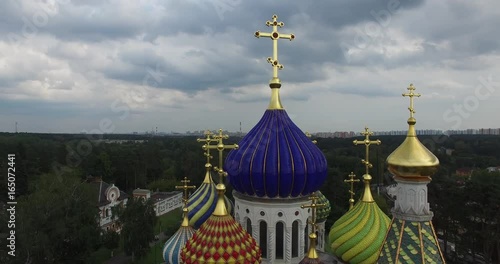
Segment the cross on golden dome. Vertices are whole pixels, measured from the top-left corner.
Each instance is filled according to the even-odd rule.
[[[191,181],[186,178],[188,177],[184,177],[184,179],[180,182],[184,184],[180,186],[175,186],[175,189],[183,189],[184,193],[183,200],[184,206],[182,210],[183,212],[183,220],[180,226],[187,227],[189,226],[188,213],[188,205],[187,207],[188,199],[188,190],[196,188],[197,187],[193,185],[189,185],[187,184]]]
[[[181,182],[182,183],[184,184],[180,186],[175,186],[175,189],[183,189],[184,192],[183,201],[185,203],[185,207],[188,200],[188,190],[196,188],[196,186],[192,185],[188,185],[190,182],[191,181],[186,178],[188,177],[184,177],[183,181],[182,179]]]
[[[316,250],[316,242],[317,238],[316,231],[317,226],[316,225],[316,212],[318,208],[321,208],[326,206],[326,204],[323,204],[317,203],[318,197],[314,194],[312,194],[309,198],[310,201],[311,199],[311,204],[301,205],[301,208],[311,208],[311,219],[309,223],[312,227],[311,232],[309,235],[310,241],[309,245],[310,244],[307,257],[311,259],[315,259],[319,258],[319,256]]]
[[[278,39],[283,38],[281,39],[286,39],[293,40],[296,36],[293,34],[285,34],[278,32],[278,27],[283,27],[285,23],[276,21],[278,17],[275,13],[272,17],[272,21],[267,20],[266,24],[268,27],[272,26],[273,30],[272,32],[268,33],[257,31],[255,33],[255,37],[259,38],[262,37],[266,37],[270,38],[273,42],[273,56],[266,59],[272,65],[273,69],[273,77],[270,83],[271,88],[280,88],[280,81],[278,77],[278,69],[283,69],[283,65],[279,63],[278,56]]]
[[[218,171],[219,177],[219,183],[223,183],[223,176],[227,176],[227,173],[223,171],[223,154],[224,150],[231,149],[237,149],[240,147],[236,144],[232,144],[228,145],[224,144],[223,140],[229,138],[228,134],[223,134],[223,130],[219,128],[219,134],[214,136],[213,139],[217,141],[219,143],[216,145],[212,145],[206,144],[201,147],[205,150],[214,149],[218,150],[219,154],[219,166],[213,168],[217,173]]]
[[[344,180],[344,182],[349,183],[350,183],[350,187],[349,194],[350,192],[350,197],[349,201],[350,205],[349,209],[352,209],[354,202],[354,194],[355,196],[354,189],[354,183],[356,182],[360,182],[360,180],[358,179],[353,179],[357,176],[352,172],[348,175],[349,179],[350,180]]]
[[[422,94],[415,93],[413,92],[417,89],[412,85],[414,84],[410,84],[410,85],[407,89],[409,92],[405,94],[402,94],[403,97],[409,97],[410,99],[410,105],[408,108],[408,109],[410,112],[410,118],[413,118],[413,114],[415,113],[414,108],[414,97],[420,97],[421,95]]]
[[[364,144],[366,148],[365,153],[366,158],[361,160],[362,162],[365,166],[367,176],[369,173],[369,168],[373,167],[373,166],[369,161],[369,149],[370,145],[374,144],[378,145],[382,144],[380,140],[370,140],[369,136],[373,135],[373,132],[369,131],[369,127],[365,127],[365,131],[360,134],[366,137],[365,138],[364,140],[354,140],[352,144],[357,145]]]
[[[205,138],[199,138],[198,137],[197,142],[204,142],[207,144],[205,145],[210,145],[211,142],[217,142],[218,140],[212,137],[213,133],[209,130],[207,130],[204,132]],[[204,151],[205,149],[204,156],[208,157],[207,158],[207,162],[206,165],[210,164],[210,159],[212,159],[214,157],[210,155],[210,148],[205,148],[204,146],[202,147]]]

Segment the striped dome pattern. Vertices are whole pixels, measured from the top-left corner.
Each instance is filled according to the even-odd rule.
[[[390,229],[386,237],[386,240],[381,250],[378,263],[383,264],[410,263],[447,263],[443,255],[435,232],[431,221],[419,222],[413,221],[409,221],[393,218]]]
[[[181,258],[183,263],[190,264],[197,263],[201,264],[206,263],[231,263],[252,264],[261,263],[261,251],[254,238],[243,229],[240,224],[235,221],[231,216],[227,215],[222,216],[212,215],[187,242],[181,253]]]
[[[216,206],[217,200],[217,193],[216,186],[211,177],[211,172],[207,171],[205,178],[203,182],[199,188],[192,194],[188,200],[188,209],[189,211],[188,216],[190,225],[197,229],[210,217]],[[231,201],[224,195],[226,207],[228,211],[232,216],[234,207]]]
[[[317,208],[316,217],[317,217],[317,221],[318,223],[326,221],[331,211],[331,206],[329,201],[319,190],[318,192],[317,190],[316,195],[318,198],[318,199],[317,203],[321,204],[325,204],[325,206],[323,207]]]
[[[224,168],[228,175],[229,182],[237,192],[251,196],[274,198],[282,198],[306,196],[318,190],[325,180],[327,173],[327,164],[326,159],[320,150],[292,121],[284,109],[267,109],[258,124],[239,142],[239,148],[231,151],[227,156]]]
[[[164,245],[163,252],[163,258],[167,264],[180,264],[180,256],[181,250],[189,239],[190,239],[196,231],[190,226],[181,226],[178,231],[167,240]]]
[[[366,202],[361,200],[349,211],[335,222],[330,231],[329,236],[331,247],[335,255],[344,261],[351,264],[356,264],[360,263],[367,264],[375,264],[379,256],[380,249],[383,243],[389,226],[390,220],[381,210],[375,202]]]

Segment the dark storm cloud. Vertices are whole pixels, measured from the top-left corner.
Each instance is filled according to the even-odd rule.
[[[442,1],[435,3],[440,8],[430,8],[421,15],[400,25],[407,32],[416,39],[421,38],[425,40],[423,44],[424,52],[419,57],[415,59],[437,65],[441,64],[443,60],[457,60],[455,69],[471,69],[476,66],[480,69],[485,65],[476,64],[474,65],[463,65],[462,61],[469,61],[471,57],[493,53],[498,53],[500,46],[500,39],[496,36],[500,35],[500,16],[496,15],[487,8],[495,11],[496,7],[490,6],[488,2],[462,1]],[[445,47],[438,48],[438,45],[445,43]]]
[[[279,13],[279,20],[285,20],[284,32],[294,32],[298,39],[292,43],[280,42],[282,53],[280,58],[285,66],[282,76],[291,82],[307,82],[324,78],[320,71],[314,70],[326,62],[334,61],[341,64],[344,60],[342,50],[333,43],[343,37],[337,33],[342,27],[374,19],[370,12],[387,9],[387,4],[392,1],[302,1],[286,4],[268,1],[239,1],[229,2],[222,5],[220,1],[167,1],[154,5],[147,1],[138,1],[144,6],[131,10],[112,1],[63,1],[55,6],[49,6],[41,3],[36,7],[22,13],[22,6],[10,0],[4,7],[6,30],[20,34],[28,19],[33,24],[33,15],[45,13],[48,19],[45,23],[36,29],[39,34],[51,35],[63,41],[84,42],[124,40],[143,36],[146,41],[152,41],[161,36],[170,36],[182,33],[196,35],[211,34],[224,33],[232,29],[234,42],[244,48],[239,57],[221,59],[207,56],[203,51],[196,51],[198,56],[205,57],[212,66],[203,72],[189,73],[181,70],[171,61],[152,50],[119,51],[117,64],[102,70],[106,77],[144,85],[144,80],[152,68],[163,67],[168,77],[162,78],[161,82],[147,83],[147,85],[193,92],[211,87],[220,88],[237,87],[246,84],[261,83],[271,69],[262,59],[271,56],[272,46],[270,39],[259,40],[252,37],[255,30],[269,31],[264,22],[270,20],[273,12]],[[422,1],[400,1],[400,10],[418,7]],[[262,66],[248,61],[254,59],[260,59]],[[148,15],[154,11],[159,13],[157,17]]]
[[[473,3],[457,2],[446,2],[448,13],[444,14],[431,10],[427,13],[415,16],[419,19],[406,24],[389,24],[383,31],[389,28],[401,29],[413,38],[423,38],[423,50],[419,53],[402,55],[389,58],[383,53],[366,52],[359,60],[347,61],[344,52],[339,44],[343,42],[352,45],[359,32],[344,29],[354,26],[360,29],[362,35],[366,23],[378,23],[373,14],[387,10],[389,5],[396,3],[399,11],[392,15],[392,21],[402,13],[422,8],[423,0],[348,1],[300,1],[292,2],[270,1],[205,1],[197,0],[175,1],[140,1],[118,5],[119,1],[75,0],[57,6],[57,12],[42,6],[26,12],[16,0],[2,2],[0,10],[0,32],[20,34],[26,19],[31,20],[36,12],[47,12],[48,18],[47,23],[37,28],[38,35],[54,36],[58,41],[71,41],[76,43],[117,42],[135,41],[134,45],[118,46],[113,63],[99,70],[105,77],[130,83],[178,90],[192,94],[210,88],[223,89],[230,92],[235,87],[256,84],[267,85],[272,70],[265,58],[272,55],[272,45],[270,39],[257,39],[252,35],[256,30],[271,31],[265,24],[275,11],[286,25],[281,31],[285,33],[293,32],[298,37],[293,41],[280,40],[280,60],[286,68],[279,74],[284,82],[305,83],[324,80],[328,77],[322,70],[323,65],[334,63],[339,66],[397,68],[402,66],[424,64],[444,65],[442,60],[460,60],[475,55],[496,52],[500,46],[499,31],[500,17],[481,16],[483,10]],[[169,58],[151,46],[161,37],[173,37],[182,34],[206,36],[206,41],[188,44],[201,47],[187,51],[182,56],[202,58],[210,66],[200,71],[187,71],[178,66],[182,62]],[[84,66],[85,62],[58,55],[76,72],[94,70]],[[32,71],[24,71],[25,77],[19,76],[0,78],[3,86],[34,78]],[[225,54],[225,45],[228,41],[242,49],[240,53],[231,55]],[[446,65],[459,68],[483,67],[480,63],[473,65],[455,62]],[[354,94],[362,93],[362,88],[342,87],[337,91]],[[450,41],[449,47],[441,50],[435,43]],[[229,40],[221,41],[216,37],[230,33]],[[152,72],[160,74],[160,80],[148,77]],[[92,54],[89,56],[110,56],[110,54]],[[32,40],[32,46],[38,45],[37,40]],[[57,54],[52,49],[49,54]]]

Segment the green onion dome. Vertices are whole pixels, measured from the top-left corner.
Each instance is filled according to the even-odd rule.
[[[317,216],[317,222],[319,223],[325,221],[328,217],[331,211],[331,206],[329,200],[319,191],[317,191],[316,194],[317,198],[318,196],[318,201],[316,201],[320,204],[325,204],[325,206],[317,209],[316,218]]]
[[[364,176],[365,188],[363,198],[351,209],[344,215],[335,222],[330,231],[329,238],[332,250],[336,256],[347,263],[356,264],[360,263],[367,264],[371,264],[376,263],[383,242],[389,226],[390,220],[386,214],[377,206],[371,194],[369,183],[371,179],[371,175],[365,174]]]

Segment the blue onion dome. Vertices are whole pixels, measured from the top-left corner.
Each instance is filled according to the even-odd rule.
[[[318,192],[317,190],[316,195],[318,198],[318,199],[317,203],[321,204],[325,204],[325,206],[318,208],[316,213],[318,223],[326,221],[331,211],[331,206],[329,201],[319,190]]]
[[[224,169],[228,174],[229,182],[237,192],[251,196],[274,198],[283,198],[305,196],[317,191],[323,183],[327,174],[327,165],[326,158],[320,150],[291,120],[284,109],[267,109],[259,122],[238,144],[239,148],[231,151],[227,156]]]
[[[212,165],[209,163],[205,164],[206,170],[205,178],[203,182],[197,190],[189,197],[188,202],[188,210],[189,224],[193,226],[197,230],[210,216],[214,210],[217,202],[217,192],[215,183],[213,182],[211,169]],[[232,216],[234,209],[234,207],[231,201],[224,195],[227,210]]]
[[[189,225],[186,214],[188,209],[184,207],[184,220],[179,230],[166,241],[163,248],[163,258],[167,264],[180,264],[180,256],[181,250],[189,239],[192,237],[195,232],[195,230]]]

